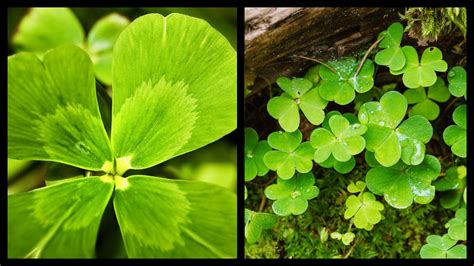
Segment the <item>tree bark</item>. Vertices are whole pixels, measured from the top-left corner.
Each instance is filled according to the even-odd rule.
[[[378,34],[385,29],[392,23],[399,20],[399,13],[403,12],[404,8],[246,8],[245,13],[245,79],[246,85],[253,85],[252,90],[257,90],[275,82],[279,76],[295,76],[316,63],[297,56],[304,56],[325,61],[348,55],[368,46],[376,40]]]

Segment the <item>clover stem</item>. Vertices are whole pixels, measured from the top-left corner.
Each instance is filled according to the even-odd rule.
[[[263,209],[265,205],[266,201],[266,197],[262,192],[262,198],[260,203],[258,212],[262,212]]]
[[[355,248],[356,245],[359,239],[357,237],[356,239],[347,254],[346,252],[346,255],[342,258],[347,259],[349,257]]]
[[[367,58],[369,54],[375,47],[384,37],[382,37],[373,43],[366,52],[363,58],[359,64],[359,65],[356,72],[355,72],[354,76],[357,76],[361,70],[361,69]]]
[[[445,107],[445,112],[450,109],[452,105],[454,105],[455,102],[459,99],[458,97],[454,97],[453,100],[451,100],[449,104]]]
[[[337,74],[337,70],[331,66],[317,59],[303,56],[299,55],[296,55],[296,57],[297,57],[308,60],[313,61],[319,63],[324,66],[331,70],[333,72]]]

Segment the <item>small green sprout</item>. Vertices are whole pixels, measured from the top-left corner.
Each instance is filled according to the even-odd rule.
[[[467,75],[466,70],[462,67],[458,66],[454,66],[448,73],[447,77],[449,84],[449,90],[452,95],[456,97],[460,97],[464,96],[466,98],[467,79]]]
[[[277,184],[269,185],[265,190],[265,194],[268,199],[276,201],[271,205],[274,213],[280,216],[297,215],[303,214],[308,207],[308,200],[315,198],[319,195],[319,188],[313,184],[315,184],[315,176],[311,173],[304,174],[298,174],[290,180],[285,180],[278,177]]]
[[[435,187],[431,183],[440,175],[441,167],[439,160],[435,157],[431,155],[425,155],[422,163],[418,165],[408,165],[401,161],[391,167],[385,167],[379,164],[372,154],[374,153],[366,152],[366,161],[372,168],[367,172],[366,179],[367,186],[371,192],[377,195],[383,195],[386,202],[395,208],[402,209],[409,207],[414,201],[420,204],[427,204],[431,202],[435,195]]]
[[[354,183],[351,181],[347,188],[347,190],[351,193],[358,193],[364,190],[366,186],[366,183],[362,181],[358,181],[355,183]]]
[[[313,165],[312,158],[313,158],[314,150],[309,142],[305,142],[301,143],[302,139],[302,133],[298,130],[292,133],[280,131],[271,133],[268,137],[268,143],[274,150],[267,152],[263,158],[265,165],[272,170],[277,172],[278,176],[283,179],[289,179],[293,177],[295,173],[295,170],[301,173],[307,173],[312,170]]]
[[[388,66],[392,70],[400,70],[404,67],[406,63],[406,59],[404,54],[400,46],[402,40],[403,34],[404,29],[401,23],[396,22],[390,25],[387,30],[380,33],[378,38],[384,38],[379,45],[380,48],[386,48],[377,53],[374,61],[379,65]]]
[[[353,101],[355,97],[355,91],[362,93],[369,91],[373,87],[374,83],[373,75],[374,73],[374,66],[372,60],[368,60],[367,59],[357,76],[355,76],[359,62],[354,57],[348,57],[346,58],[335,61],[328,62],[328,64],[334,68],[337,72],[335,73],[330,69],[325,66],[321,66],[320,71],[320,79],[319,92],[322,98],[328,101],[334,101],[340,105],[346,105]]]
[[[42,58],[48,50],[65,44],[74,44],[84,49],[89,55],[94,65],[95,74],[98,79],[105,84],[112,85],[112,67],[113,47],[117,38],[120,34],[130,23],[129,19],[121,15],[114,13],[104,17],[97,21],[92,27],[86,39],[85,34],[80,22],[74,14],[72,10],[68,8],[31,8],[30,12],[20,22],[18,30],[13,37],[13,45],[20,51],[27,51],[32,52]]]
[[[405,86],[413,89],[421,87],[427,87],[432,86],[436,82],[437,78],[436,72],[445,72],[448,66],[446,61],[442,60],[442,53],[440,49],[433,47],[426,48],[423,53],[420,61],[417,52],[413,46],[404,46],[402,50],[406,58],[406,65],[400,70],[396,71],[391,69],[390,72],[394,75],[398,75],[403,73],[402,79]]]
[[[467,238],[467,230],[466,225],[467,213],[466,208],[461,208],[456,211],[455,217],[451,219],[446,223],[445,227],[448,228],[448,234],[452,239],[465,241]]]
[[[451,146],[451,151],[456,155],[462,158],[466,158],[467,149],[466,144],[467,133],[466,122],[466,110],[467,108],[465,104],[459,106],[454,110],[453,115],[453,120],[456,125],[451,125],[446,128],[443,133],[443,139],[447,145]]]
[[[443,208],[448,209],[456,209],[462,204],[463,196],[465,202],[466,184],[467,186],[466,175],[466,167],[462,165],[457,167],[452,167],[447,170],[445,175],[434,182],[435,187],[437,191],[444,191],[440,198],[440,203]]]
[[[419,115],[415,115],[407,119],[400,124],[404,117],[407,109],[407,102],[405,97],[397,91],[389,91],[382,96],[379,102],[370,102],[363,104],[359,111],[358,117],[361,124],[367,125],[367,130],[363,137],[366,139],[366,149],[371,152],[375,152],[375,157],[379,163],[386,167],[390,167],[397,163],[400,159],[407,164],[414,165],[420,164],[423,160],[425,152],[425,144],[432,138],[433,129],[428,120],[424,117]]]
[[[347,219],[354,217],[354,224],[357,228],[364,229],[368,231],[372,230],[373,226],[378,223],[382,219],[382,215],[380,213],[384,208],[383,204],[377,201],[375,197],[372,193],[368,192],[364,192],[358,196],[352,195],[348,197],[345,204],[346,206],[346,210],[344,213],[344,218]]]
[[[313,84],[313,86],[315,86],[319,83],[320,79],[320,77],[319,73],[321,65],[319,64],[316,65],[310,68],[309,69],[305,75],[304,78],[312,82]]]
[[[312,146],[315,148],[314,159],[317,163],[325,162],[331,155],[335,158],[334,159],[341,162],[345,162],[350,160],[352,156],[361,153],[365,147],[365,140],[361,135],[365,133],[367,129],[367,127],[358,123],[352,124],[344,117],[336,114],[329,118],[329,126],[331,130],[322,127],[314,130],[310,137]]]
[[[310,123],[317,125],[321,124],[324,119],[324,113],[323,109],[327,106],[327,101],[321,98],[318,87],[313,88],[313,83],[307,79],[299,78],[290,79],[286,77],[281,77],[277,79],[277,83],[284,92],[279,96],[271,98],[267,105],[267,111],[273,118],[278,119],[280,125],[286,132],[293,132],[298,129],[300,122],[299,110],[301,110]]]
[[[332,239],[334,239],[341,240],[344,245],[346,245],[346,246],[351,244],[355,237],[355,234],[351,232],[349,232],[342,234],[338,232],[334,232],[330,235]]]
[[[258,141],[258,135],[256,131],[252,128],[245,128],[245,147],[244,151],[245,155],[245,181],[249,181],[253,180],[257,176],[264,176],[269,170],[263,161],[264,154],[272,149],[268,144],[266,140]]]
[[[436,83],[428,88],[428,93],[426,93],[425,89],[421,87],[416,89],[408,89],[404,92],[404,96],[406,97],[408,104],[415,104],[408,113],[410,117],[417,115],[421,115],[430,120],[435,120],[439,116],[440,110],[439,106],[433,101],[443,103],[449,100],[450,96],[448,89],[445,85],[444,80],[438,77]]]
[[[466,258],[467,254],[467,249],[465,245],[461,244],[456,245],[457,241],[449,237],[450,236],[446,234],[441,237],[437,235],[431,235],[426,238],[427,243],[421,248],[420,253],[421,258]]]
[[[252,211],[248,209],[245,209],[245,237],[248,243],[253,243],[257,242],[260,238],[262,231],[266,229],[270,229],[274,227],[278,222],[277,216],[273,214],[268,213],[264,213]]]

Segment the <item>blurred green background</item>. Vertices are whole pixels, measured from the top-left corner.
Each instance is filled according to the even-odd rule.
[[[195,151],[173,159],[154,167],[141,171],[128,171],[126,175],[137,173],[172,178],[193,179],[217,184],[236,192],[237,176],[237,138],[235,132],[216,142]],[[237,35],[237,13],[236,8],[137,8],[133,8],[70,8],[79,20],[87,34],[96,21],[112,13],[117,13],[127,17],[132,21],[139,16],[151,13],[158,13],[165,15],[172,13],[180,13],[204,19],[225,36],[236,49]],[[61,164],[46,162],[21,161],[8,159],[8,194],[32,190],[45,185],[45,179],[52,180],[87,174],[82,170]],[[28,8],[8,8],[8,55],[17,53],[10,43],[21,20],[28,12]]]

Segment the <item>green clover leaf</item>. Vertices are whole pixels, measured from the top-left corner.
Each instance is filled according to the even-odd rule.
[[[428,88],[428,91],[427,95],[425,89],[421,87],[416,89],[407,89],[404,93],[408,104],[415,104],[408,113],[410,117],[417,115],[421,115],[430,120],[435,120],[439,116],[440,110],[439,106],[433,101],[441,102],[441,103],[445,102],[450,98],[450,94],[445,84],[443,79],[438,78],[435,84]]]
[[[449,84],[449,91],[452,95],[456,97],[460,97],[464,96],[466,98],[467,76],[466,70],[462,67],[458,66],[454,66],[448,73],[447,77]]]
[[[93,64],[87,53],[76,45],[66,45],[47,51],[41,61],[34,53],[23,52],[8,57],[8,154],[10,158],[58,162],[86,170],[107,172],[101,176],[90,176],[60,180],[49,179],[48,186],[23,193],[8,195],[8,258],[37,257],[58,257],[81,258],[95,257],[99,225],[107,205],[114,202],[110,214],[116,216],[120,239],[129,258],[157,258],[236,257],[237,221],[236,194],[219,186],[203,182],[138,175],[122,176],[129,169],[145,169],[212,143],[236,129],[236,53],[226,38],[203,20],[180,14],[172,14],[166,17],[156,14],[149,14],[136,19],[121,32],[113,48],[113,74],[112,125],[110,136],[106,133],[97,101]]]
[[[290,180],[286,180],[279,178],[277,180],[277,184],[274,184],[267,187],[264,192],[267,198],[275,201],[272,205],[273,212],[280,216],[299,215],[305,212],[308,206],[308,200],[315,198],[319,195],[319,188],[313,184],[315,184],[315,177],[311,172],[304,174],[298,174]]]
[[[359,196],[352,195],[348,197],[345,204],[346,206],[346,210],[344,213],[344,218],[347,219],[354,217],[354,224],[357,228],[364,229],[370,231],[373,227],[373,225],[377,224],[382,219],[382,215],[380,213],[384,208],[383,204],[377,201],[375,197],[372,193],[368,192],[365,192]]]
[[[300,173],[307,173],[312,170],[313,165],[312,158],[314,153],[314,149],[309,142],[305,142],[301,143],[302,139],[302,133],[298,130],[290,133],[281,131],[271,133],[268,137],[268,144],[275,150],[269,151],[264,155],[263,159],[266,166],[270,169],[277,172],[278,176],[283,179],[289,179],[293,177],[295,173],[295,170]]]
[[[447,145],[451,146],[451,151],[457,156],[462,158],[466,158],[467,149],[466,144],[467,133],[466,126],[466,110],[467,108],[465,104],[459,106],[454,110],[453,115],[453,120],[456,125],[451,125],[446,128],[443,133],[443,139]]]
[[[319,71],[320,71],[321,66],[320,64],[316,64],[318,65],[313,66],[310,68],[309,68],[304,77],[306,79],[312,82],[313,86],[315,86],[319,83],[320,79]]]
[[[435,187],[430,183],[439,176],[441,169],[441,165],[437,158],[431,155],[426,155],[420,165],[408,165],[401,161],[390,167],[386,167],[374,164],[373,153],[366,152],[366,160],[372,168],[367,172],[366,179],[367,186],[370,191],[377,195],[383,195],[386,202],[395,208],[402,209],[409,207],[414,201],[420,204],[426,204],[432,201],[435,195]]]
[[[347,188],[347,190],[351,193],[358,193],[362,191],[363,191],[366,186],[366,183],[362,181],[357,181],[355,184],[351,181]]]
[[[362,93],[369,91],[373,87],[374,81],[373,77],[374,71],[374,66],[372,60],[367,60],[356,77],[355,75],[359,62],[357,62],[355,58],[351,57],[346,58],[335,61],[328,62],[337,72],[335,73],[325,66],[321,66],[320,71],[320,79],[319,92],[322,98],[328,101],[334,101],[340,105],[346,105],[353,101],[355,97],[355,91]]]
[[[466,258],[467,254],[467,249],[465,245],[461,244],[456,245],[457,241],[450,238],[448,234],[441,236],[435,235],[431,235],[426,238],[427,243],[421,248],[420,253],[421,258]]]
[[[257,212],[249,210],[250,209],[245,209],[245,237],[248,243],[253,243],[257,242],[261,235],[262,231],[266,229],[270,229],[277,225],[278,221],[277,216],[273,215],[275,214]]]
[[[265,140],[258,141],[258,135],[256,131],[252,128],[245,128],[245,147],[244,151],[245,155],[245,181],[250,181],[254,179],[257,175],[262,176],[266,174],[269,170],[263,161],[264,154],[272,149]]]
[[[285,77],[281,77],[277,79],[277,83],[284,92],[279,96],[271,98],[267,105],[267,111],[273,118],[278,119],[280,125],[286,132],[292,132],[298,129],[300,122],[299,110],[301,110],[310,123],[317,125],[321,124],[324,119],[324,113],[323,109],[327,106],[327,101],[321,98],[317,87],[313,88],[312,82],[303,78],[295,78],[291,80]]]
[[[367,131],[363,136],[366,141],[366,149],[371,152],[375,152],[375,157],[383,166],[390,167],[397,163],[400,159],[407,164],[416,165],[421,163],[424,157],[425,151],[425,144],[432,138],[433,129],[428,120],[424,117],[419,115],[415,115],[407,119],[400,124],[404,117],[407,107],[407,100],[403,95],[396,91],[389,91],[382,96],[379,102],[370,102],[363,104],[359,111],[359,121],[363,124],[367,125]]]
[[[466,171],[466,167],[464,166],[454,166],[447,169],[445,175],[442,177],[437,179],[434,183],[437,192],[438,191],[445,191],[457,189],[461,187],[464,182],[465,184]]]
[[[452,239],[457,240],[466,240],[467,238],[467,230],[466,225],[467,213],[466,208],[461,208],[456,211],[455,218],[450,219],[446,224],[445,227],[448,228],[448,234]]]
[[[380,33],[378,38],[384,38],[379,45],[380,48],[386,48],[378,52],[375,57],[375,61],[378,65],[382,65],[387,66],[392,70],[401,70],[405,66],[406,60],[405,56],[400,46],[403,34],[404,29],[401,23],[396,22],[390,25],[387,30]]]
[[[431,86],[436,82],[437,78],[436,72],[445,72],[448,68],[446,61],[442,60],[442,54],[441,50],[435,47],[430,47],[425,49],[422,55],[421,62],[419,60],[417,52],[413,46],[404,46],[402,49],[406,59],[406,64],[400,71],[390,70],[390,72],[395,75],[404,73],[402,79],[405,86],[409,88],[427,87]]]
[[[311,135],[311,145],[315,148],[314,159],[317,163],[325,162],[331,154],[338,161],[345,162],[350,160],[352,155],[358,154],[364,150],[365,146],[365,140],[361,135],[365,133],[367,129],[366,126],[357,123],[351,125],[349,121],[344,117],[340,115],[334,115],[329,118],[329,126],[331,130],[326,129],[321,127],[314,130]]]
[[[113,47],[117,38],[120,34],[130,23],[129,19],[121,15],[113,13],[102,18],[93,25],[86,39],[85,34],[80,22],[70,8],[31,8],[27,15],[21,20],[18,30],[13,37],[12,43],[18,51],[34,52],[41,60],[47,51],[62,45],[69,44],[77,45],[85,50],[89,55],[93,63],[96,77],[105,84],[112,85],[112,67]]]
[[[346,232],[348,233],[343,234],[341,238],[342,243],[347,246],[348,244],[349,246],[354,239],[355,237],[355,234],[351,232]]]

